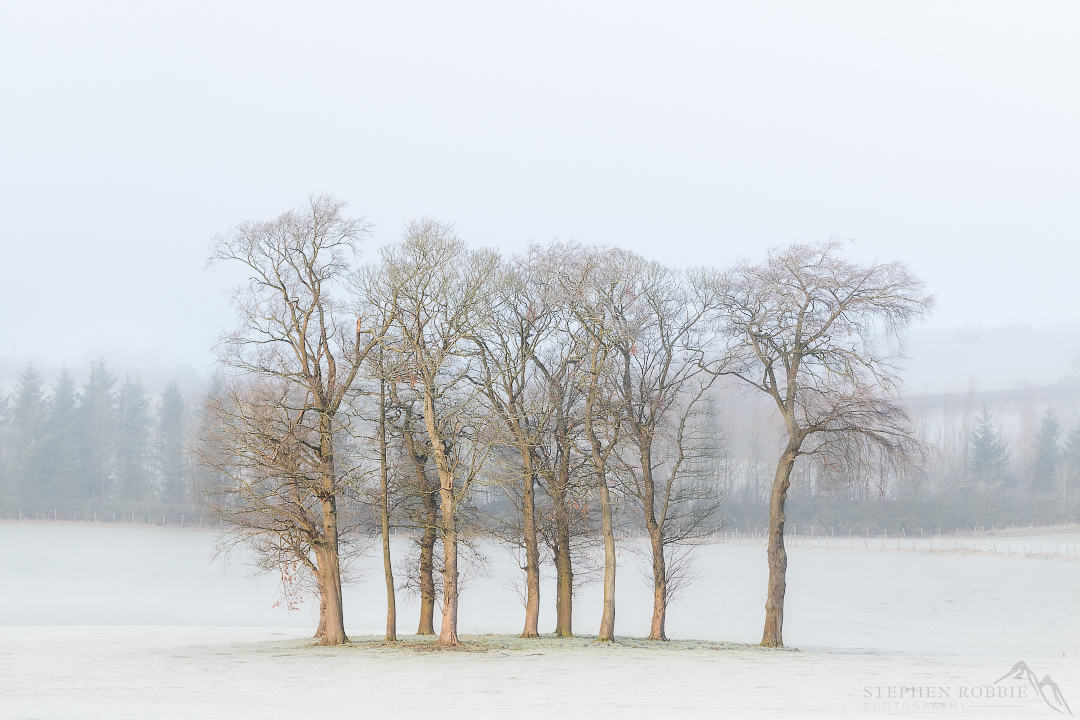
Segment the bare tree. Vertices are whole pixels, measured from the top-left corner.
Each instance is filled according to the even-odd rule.
[[[521,541],[525,562],[525,622],[521,638],[539,637],[538,625],[540,604],[540,562],[536,491],[541,462],[540,451],[541,437],[552,411],[549,395],[543,391],[542,378],[538,379],[534,360],[542,345],[558,326],[557,309],[550,304],[545,289],[543,253],[534,245],[526,255],[503,267],[492,287],[495,297],[494,308],[477,340],[480,351],[478,369],[474,382],[499,420],[508,446],[513,447],[520,465],[520,491]]]
[[[561,264],[558,282],[576,326],[570,332],[581,337],[581,354],[572,360],[582,368],[576,374],[580,384],[578,391],[583,398],[582,429],[601,510],[601,533],[604,544],[604,599],[598,641],[614,642],[615,604],[615,585],[617,558],[614,531],[614,499],[612,495],[609,461],[620,440],[621,423],[614,400],[613,379],[613,334],[615,330],[615,307],[628,288],[622,265],[627,254],[618,250],[585,251]]]
[[[719,306],[719,283],[713,273],[702,271],[680,272],[635,256],[624,256],[621,274],[628,279],[626,289],[614,298],[611,344],[616,364],[614,391],[629,457],[622,465],[626,495],[637,501],[650,545],[654,601],[649,640],[666,640],[665,623],[668,604],[668,547],[709,531],[719,505],[719,487],[703,478],[709,444],[701,434],[701,402],[723,368],[723,358],[718,352],[715,315]]]
[[[385,414],[380,416],[382,439],[388,452],[394,447],[395,463],[403,477],[399,490],[402,509],[412,528],[419,530],[413,577],[409,577],[404,584],[419,593],[420,611],[417,635],[434,635],[434,617],[437,594],[434,579],[434,557],[439,528],[439,487],[429,474],[435,471],[431,462],[432,454],[424,427],[421,398],[415,393],[417,378],[412,359],[399,351],[405,346],[402,334],[393,327],[396,309],[394,288],[388,281],[382,265],[367,265],[354,278],[354,285],[372,316],[383,318],[387,326],[379,350],[370,357],[378,359],[378,364],[368,362],[368,377],[377,379],[381,400],[386,403]]]
[[[231,432],[218,436],[233,444],[231,456],[241,462],[216,469],[232,472],[229,518],[241,523],[251,538],[294,552],[298,561],[310,562],[320,593],[322,610],[318,636],[325,645],[346,643],[342,609],[339,504],[352,476],[340,472],[334,444],[341,430],[339,411],[367,354],[377,345],[381,329],[363,331],[360,317],[350,317],[350,308],[336,297],[350,273],[350,260],[370,228],[363,220],[344,217],[344,203],[330,196],[311,197],[305,205],[268,221],[243,223],[212,241],[210,262],[233,261],[244,265],[250,280],[233,293],[233,302],[239,317],[239,328],[223,336],[217,348],[219,363],[234,374],[231,404],[217,404],[221,423],[230,425]],[[253,487],[253,473],[259,473],[271,484]],[[256,411],[259,402],[267,403],[267,415]]]
[[[400,413],[400,425],[399,432],[407,459],[407,464],[411,467],[414,479],[412,496],[419,500],[419,506],[414,514],[414,525],[419,528],[416,587],[420,596],[420,615],[416,635],[434,635],[434,619],[437,594],[434,578],[434,566],[435,548],[439,531],[439,483],[429,476],[432,454],[422,415],[418,408],[420,401],[413,398],[402,399],[396,382],[390,385],[391,396]]]
[[[389,443],[387,408],[389,401],[386,377],[379,376],[378,419],[379,476],[380,480],[378,501],[380,514],[380,524],[385,581],[387,596],[387,617],[385,639],[392,642],[397,640],[397,626],[396,597],[390,545],[390,469],[388,453]],[[380,361],[380,370],[384,366]]]
[[[822,244],[796,245],[771,253],[761,264],[742,263],[731,272],[723,292],[730,355],[736,364],[731,371],[749,387],[767,393],[785,423],[787,441],[775,469],[769,503],[768,565],[770,570],[762,646],[781,646],[787,562],[784,540],[784,510],[793,466],[799,457],[810,454],[841,457],[849,450],[872,444],[901,457],[913,442],[907,428],[907,415],[896,394],[899,384],[895,363],[902,355],[904,330],[913,322],[929,313],[934,299],[924,294],[923,284],[901,263],[858,265],[842,259],[838,240]]]
[[[401,242],[383,251],[382,276],[394,295],[392,350],[405,358],[411,375],[410,390],[421,403],[423,422],[439,481],[440,531],[443,550],[442,619],[438,644],[457,645],[457,621],[459,596],[458,541],[458,510],[482,469],[490,447],[487,413],[479,411],[477,389],[466,382],[477,354],[477,332],[490,286],[498,265],[498,255],[485,251],[471,251],[453,235],[450,226],[431,220],[410,223]]]
[[[531,266],[543,288],[544,307],[555,321],[532,359],[537,372],[537,392],[543,396],[537,402],[541,431],[537,448],[537,469],[551,504],[550,514],[540,522],[540,530],[551,551],[556,571],[556,637],[573,637],[573,598],[575,587],[592,576],[588,569],[575,571],[575,560],[591,542],[589,500],[595,489],[595,473],[589,470],[591,454],[578,451],[583,439],[585,400],[588,385],[585,364],[590,337],[570,307],[578,291],[573,290],[573,268],[587,267],[589,251],[575,244],[554,242],[544,247],[530,247]]]
[[[542,388],[547,404],[546,424],[540,435],[540,443],[537,448],[537,469],[551,503],[550,517],[540,523],[540,530],[551,550],[556,571],[556,637],[573,637],[573,596],[575,585],[574,554],[582,536],[588,529],[587,497],[592,493],[582,480],[582,458],[577,452],[580,430],[583,425],[578,356],[576,352],[574,335],[563,327],[546,346],[543,357],[533,358],[542,376]]]

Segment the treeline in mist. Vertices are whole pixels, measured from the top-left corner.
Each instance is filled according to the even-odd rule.
[[[1029,388],[997,393],[968,392],[906,398],[913,434],[922,444],[918,466],[903,469],[874,460],[838,471],[816,461],[802,463],[794,470],[787,518],[804,532],[815,534],[945,532],[1080,522],[1080,416],[1077,412],[1078,386],[1065,383],[1047,388]],[[747,532],[761,531],[768,523],[768,498],[775,454],[784,434],[765,404],[721,392],[720,397],[728,397],[723,413],[724,456],[718,479],[725,487],[725,514],[731,524]]]
[[[79,387],[65,368],[50,386],[32,364],[25,368],[11,388],[0,388],[0,512],[5,516],[47,516],[65,520],[122,517],[131,513],[182,514],[192,517],[198,499],[196,487],[204,473],[194,461],[193,432],[201,416],[201,399],[184,398],[177,381],[166,384],[157,397],[136,377],[117,378],[102,361],[92,362],[87,380]]]
[[[877,465],[840,474],[813,463],[799,464],[793,474],[788,518],[807,532],[859,533],[921,528],[930,531],[1080,522],[1080,419],[1039,398],[1037,389],[1028,388],[1005,400],[972,392],[908,399],[915,433],[927,446],[919,472],[903,473]],[[0,517],[41,516],[57,511],[59,519],[91,518],[96,511],[102,520],[132,512],[198,516],[203,492],[221,479],[197,462],[197,438],[218,379],[211,377],[209,393],[185,398],[176,382],[167,383],[156,396],[135,376],[120,380],[101,360],[91,363],[88,380],[79,386],[65,369],[49,385],[34,366],[29,364],[9,388],[0,387]],[[749,532],[761,531],[768,523],[767,500],[782,432],[768,405],[725,386],[711,392],[707,406],[711,481],[724,499],[723,514],[727,525]],[[1055,393],[1069,406],[1076,404],[1066,385]]]

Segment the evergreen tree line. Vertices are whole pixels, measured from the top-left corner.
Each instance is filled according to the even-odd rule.
[[[1035,435],[1033,452],[1027,469],[1022,462],[1014,463],[1011,445],[1005,440],[992,412],[984,407],[971,434],[970,458],[968,472],[965,479],[968,489],[993,488],[1014,485],[1036,492],[1055,494],[1064,489],[1067,493],[1069,480],[1080,478],[1080,421],[1067,433],[1052,405],[1042,417]]]
[[[841,473],[817,463],[805,463],[793,476],[789,521],[811,534],[948,532],[1080,522],[1080,420],[1069,427],[1052,405],[1038,413],[1034,407],[1021,408],[1021,423],[1002,422],[1003,412],[984,405],[977,413],[971,408],[969,398],[958,397],[960,403],[969,406],[956,413],[947,409],[928,416],[914,410],[916,435],[925,447],[918,467],[907,473],[872,461],[863,468],[847,468]],[[765,526],[768,515],[764,477],[771,470],[766,463],[769,431],[754,425],[754,414],[744,409],[736,415],[751,424],[749,428],[728,422],[723,429],[729,440],[721,481],[726,485],[724,512],[730,523],[748,533]],[[765,443],[748,442],[742,436],[767,439]]]
[[[996,418],[989,408],[983,407],[968,433],[969,441],[965,457],[956,458],[951,475],[942,478],[943,484],[957,503],[966,507],[971,524],[985,526],[1008,524],[1048,524],[1078,521],[1080,506],[1075,490],[1080,484],[1080,421],[1067,432],[1054,408],[1050,405],[1039,420],[1036,431],[1026,438],[1022,434],[1007,440]]]
[[[189,519],[198,500],[196,488],[202,473],[193,461],[192,433],[200,415],[201,402],[185,398],[177,382],[169,382],[155,398],[137,377],[126,376],[121,382],[102,360],[91,363],[88,379],[79,388],[67,369],[62,370],[50,388],[35,366],[29,363],[8,392],[0,391],[0,515],[33,517],[44,514],[70,520],[81,511],[85,520],[94,512],[104,519],[153,509],[157,515],[187,513]]]
[[[0,388],[0,516],[11,517],[57,512],[70,521],[76,512],[99,513],[103,519],[151,508],[170,517],[199,515],[205,489],[213,486],[214,477],[197,462],[197,439],[208,397],[185,398],[176,382],[168,383],[155,398],[136,376],[119,381],[103,361],[94,361],[86,382],[80,388],[65,368],[50,386],[31,363],[9,389]],[[899,531],[903,528],[947,529],[1080,522],[1080,420],[1068,428],[1052,405],[1046,408],[1030,437],[1004,427],[997,412],[983,405],[977,417],[939,419],[920,433],[929,450],[923,478],[890,476],[879,467],[862,478],[838,477],[815,465],[802,465],[793,476],[790,518],[809,532]],[[768,522],[767,491],[777,428],[765,428],[748,405],[721,408],[724,390],[709,397],[714,481],[725,499],[723,511],[727,524],[753,533]],[[949,432],[961,441],[950,443]]]

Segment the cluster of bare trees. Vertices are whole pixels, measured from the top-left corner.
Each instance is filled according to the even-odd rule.
[[[784,509],[792,468],[801,456],[849,464],[874,451],[905,463],[914,446],[895,392],[902,331],[932,305],[919,282],[900,264],[855,265],[841,258],[839,243],[792,247],[725,271],[673,269],[625,251],[557,243],[532,246],[513,259],[470,248],[445,224],[430,219],[408,224],[400,241],[382,249],[377,262],[357,267],[352,261],[368,225],[345,217],[341,201],[319,196],[269,222],[243,224],[214,240],[213,259],[242,262],[252,279],[234,295],[240,326],[220,342],[218,359],[227,376],[201,440],[203,463],[227,479],[213,504],[267,565],[309,579],[321,598],[320,639],[325,644],[345,643],[341,590],[348,539],[378,529],[387,581],[387,640],[397,639],[395,593],[402,584],[417,590],[421,604],[420,634],[434,634],[435,606],[442,608],[438,643],[456,644],[463,555],[481,527],[521,549],[525,602],[523,637],[538,636],[541,560],[550,556],[556,571],[557,636],[573,635],[573,592],[581,550],[602,545],[604,598],[599,640],[615,638],[617,545],[629,532],[645,538],[654,594],[650,639],[665,640],[665,618],[686,544],[723,526],[713,389],[731,381],[767,394],[788,432],[772,482],[769,545],[770,578],[763,645],[780,645],[785,584]],[[417,545],[411,563],[394,569],[390,549],[391,529],[407,530]]]

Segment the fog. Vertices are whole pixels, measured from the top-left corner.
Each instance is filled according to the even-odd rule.
[[[0,716],[290,718],[368,711],[394,718],[566,717],[846,717],[959,709],[986,718],[1065,710],[1080,697],[1080,272],[1080,3],[1063,1],[749,2],[0,2],[0,587]],[[359,262],[385,260],[372,272],[325,258],[350,243],[359,216],[371,224]],[[270,280],[231,306],[248,255]],[[304,215],[230,234],[241,222],[270,220],[310,199]],[[688,266],[734,269],[728,284]],[[527,263],[502,262],[520,251],[545,243]],[[357,306],[337,306],[348,283]]]
[[[318,192],[334,192],[377,226],[366,252],[397,238],[406,220],[425,215],[452,222],[468,243],[514,253],[528,241],[559,238],[619,246],[671,263],[725,266],[742,257],[757,260],[769,246],[844,236],[855,259],[898,259],[908,263],[938,297],[937,310],[913,350],[911,391],[963,390],[973,377],[986,389],[1077,375],[1080,160],[1080,43],[1075,42],[1080,10],[1074,3],[967,3],[513,4],[7,3],[0,7],[0,253],[0,365],[6,386],[29,359],[50,370],[65,362],[79,373],[95,356],[150,378],[182,366],[205,377],[217,333],[232,323],[225,290],[239,279],[227,269],[205,269],[208,240],[241,220],[268,218]],[[958,351],[961,363],[939,362],[960,329],[1029,326],[1033,344],[1006,354]]]

